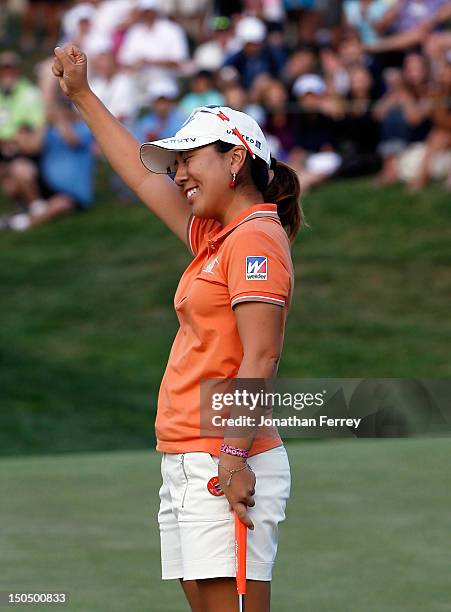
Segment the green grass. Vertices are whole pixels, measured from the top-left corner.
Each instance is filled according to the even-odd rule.
[[[145,448],[154,445],[153,421],[159,384],[178,324],[171,304],[178,279],[190,258],[182,245],[142,206],[123,208],[106,188],[104,172],[98,188],[97,205],[89,214],[74,216],[24,234],[0,234],[0,323],[0,382],[2,398],[0,421],[0,454]],[[430,377],[449,376],[451,369],[451,320],[448,312],[451,295],[451,209],[448,196],[435,187],[410,197],[399,186],[378,192],[365,179],[327,185],[307,196],[304,205],[312,229],[301,232],[293,250],[297,281],[293,308],[289,318],[280,375],[294,377]]]
[[[449,577],[451,554],[449,544],[451,491],[446,481],[451,452],[448,439],[410,439],[406,440],[351,440],[288,444],[293,483],[286,522],[281,525],[278,561],[273,576],[273,612],[444,612],[450,610],[451,588]],[[69,590],[71,602],[67,609],[76,612],[145,612],[181,612],[188,609],[177,581],[160,581],[159,543],[157,519],[160,456],[153,452],[133,451],[1,459],[0,482],[2,497],[0,508],[0,590]],[[31,606],[26,609],[48,610],[57,608]]]

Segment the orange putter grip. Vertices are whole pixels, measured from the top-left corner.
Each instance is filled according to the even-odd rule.
[[[238,517],[235,512],[235,552],[236,572],[237,594],[246,594],[246,558],[247,536],[247,527]]]

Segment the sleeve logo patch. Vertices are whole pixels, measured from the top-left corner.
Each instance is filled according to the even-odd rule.
[[[246,280],[267,280],[267,270],[268,268],[267,257],[261,256],[246,256]]]

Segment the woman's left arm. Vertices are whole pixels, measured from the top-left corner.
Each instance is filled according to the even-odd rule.
[[[243,349],[243,358],[236,378],[265,379],[271,379],[276,375],[283,344],[283,308],[277,305],[254,301],[239,303],[235,308],[236,321]],[[254,498],[256,477],[251,470],[246,468],[234,473],[228,487],[229,470],[238,470],[244,467],[244,462],[241,458],[222,453],[220,457],[219,482],[232,508],[246,525],[252,529],[253,525],[246,511],[246,507],[255,505]],[[234,436],[224,437],[224,442],[232,446],[246,449],[250,449],[256,433],[256,426],[248,429],[248,434],[239,438]]]

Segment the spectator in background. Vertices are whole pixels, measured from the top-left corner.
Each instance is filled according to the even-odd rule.
[[[223,16],[218,16],[211,19],[210,23],[211,35],[207,41],[199,45],[194,51],[193,60],[196,66],[200,69],[215,71],[219,69],[224,63],[226,58],[239,50],[239,46],[233,36],[230,18]]]
[[[343,8],[346,25],[355,29],[358,33],[363,44],[374,44],[386,30],[387,26],[383,19],[384,16],[390,8],[391,2],[388,0],[345,0]]]
[[[325,150],[333,150],[336,140],[336,131],[334,123],[330,115],[325,113],[325,105],[327,93],[326,85],[323,79],[315,74],[302,75],[297,79],[293,86],[293,93],[297,100],[299,115],[298,131],[296,137],[297,146],[304,151],[311,153],[318,153]]]
[[[59,0],[28,0],[22,19],[22,25],[21,48],[25,51],[33,50],[36,46],[36,34],[38,30],[38,26],[43,29],[44,36],[43,45],[49,49],[53,47],[57,40],[60,26],[61,10],[63,3]]]
[[[179,25],[161,16],[158,0],[138,0],[137,5],[139,9],[138,21],[128,29],[118,52],[118,61],[120,65],[134,73],[142,76],[146,91],[150,83],[175,77],[181,69],[183,62],[188,59],[188,48],[186,34]]]
[[[215,88],[212,73],[205,70],[201,70],[192,77],[189,84],[189,92],[182,99],[180,103],[180,109],[188,116],[194,108],[207,105],[223,105],[225,101],[221,93]]]
[[[439,73],[443,66],[443,61],[446,56],[448,51],[451,50],[451,30],[433,33],[422,41],[422,53],[430,68],[432,78],[438,77]]]
[[[421,44],[428,35],[435,29],[451,18],[451,3],[447,0],[398,0],[383,18],[384,23],[382,27],[389,28],[392,34],[367,45],[367,50],[372,53],[383,53],[393,51],[403,51]]]
[[[162,139],[171,136],[180,129],[186,118],[185,114],[180,110],[177,104],[177,100],[179,95],[177,84],[173,81],[166,80],[152,83],[149,87],[147,94],[147,103],[150,111],[136,121],[133,126],[132,131],[139,142],[145,142]]]
[[[7,30],[7,26],[9,19],[10,15],[9,8],[9,2],[6,0],[0,0],[0,46],[9,46],[9,36]]]
[[[77,210],[86,210],[92,205],[94,160],[92,151],[93,139],[90,131],[84,122],[80,120],[71,102],[65,98],[57,100],[48,111],[48,126],[42,133],[39,172],[29,177],[28,183],[21,185],[21,193],[16,195],[23,197],[28,211],[14,215],[2,221],[1,228],[22,231]],[[33,201],[26,200],[33,195],[36,197]]]
[[[379,149],[384,161],[382,170],[377,180],[378,184],[383,185],[392,183],[398,180],[397,161],[398,157],[410,143],[424,139],[429,129],[429,122],[430,106],[427,73],[424,63],[414,54],[406,56],[403,72],[393,67],[386,70],[386,76],[387,92],[377,103],[374,110],[375,116],[381,124],[381,140]]]
[[[282,79],[291,87],[297,78],[305,74],[309,74],[315,72],[317,61],[317,56],[314,47],[306,45],[301,45],[289,55],[281,74]]]
[[[443,9],[448,4],[448,0],[397,0],[393,7],[390,17],[390,24],[391,28],[394,33],[404,33],[413,31],[415,29],[424,25],[431,25],[427,22],[432,19],[438,19],[439,21],[447,15],[449,11],[443,13]]]
[[[355,66],[349,70],[349,91],[344,101],[344,110],[342,118],[339,122],[339,147],[342,160],[336,175],[342,177],[351,177],[372,174],[378,171],[381,166],[381,160],[377,150],[379,139],[379,126],[372,113],[373,85],[372,76],[368,69],[363,66]]]
[[[20,65],[21,61],[19,56],[13,51],[2,51],[0,55],[0,151],[2,159],[14,157],[14,139],[21,126],[26,125],[35,128],[42,126],[44,122],[45,114],[43,102],[39,90],[27,79],[21,76]]]
[[[321,15],[318,9],[318,0],[284,0],[284,6],[286,10],[289,23],[297,24],[297,39],[305,44],[314,44],[316,41],[316,36],[322,21]]]
[[[411,97],[412,102],[409,110],[408,117],[410,128],[410,142],[416,142],[425,140],[429,132],[431,125],[430,117],[431,111],[431,88],[430,77],[427,63],[424,57],[420,54],[416,52],[412,52],[405,55],[403,63],[403,68],[402,73],[407,92]]]
[[[223,90],[224,98],[224,105],[229,107],[247,113],[255,119],[257,117],[263,121],[264,121],[264,110],[258,105],[254,103],[250,103],[249,97],[247,92],[239,82],[232,82]]]
[[[381,125],[381,140],[378,148],[383,160],[383,168],[376,181],[380,186],[392,183],[397,181],[396,161],[397,157],[403,150],[409,142],[409,126],[405,116],[405,110],[408,110],[409,99],[402,76],[401,70],[394,68],[389,68],[384,73],[386,88],[386,93],[377,103],[374,110],[374,115]]]
[[[175,19],[194,40],[198,41],[202,37],[204,21],[209,9],[210,0],[162,0],[161,7],[165,14]]]
[[[90,86],[94,92],[101,100],[112,114],[124,123],[129,123],[135,119],[138,113],[139,109],[137,101],[137,94],[134,80],[130,75],[118,70],[117,63],[111,50],[105,50],[97,54],[91,56],[91,67],[89,79]]]
[[[330,101],[324,80],[316,74],[309,74],[298,77],[293,86],[293,93],[297,100],[299,115],[299,121],[297,125],[296,144],[290,155],[289,162],[298,172],[303,189],[307,190],[331,177],[337,170],[341,163],[341,159],[336,150],[337,140],[337,124],[332,114]]]
[[[240,75],[243,86],[247,89],[251,87],[255,78],[262,74],[266,74],[277,77],[282,70],[286,59],[284,49],[276,46],[265,44],[266,30],[265,24],[262,21],[255,17],[248,16],[241,19],[236,28],[236,36],[242,47],[241,51],[233,55],[225,61],[225,65],[235,67]]]
[[[77,41],[84,31],[87,29],[86,24],[81,24],[81,22],[91,22],[94,18],[97,11],[99,0],[77,0],[64,14],[61,21],[61,43],[72,42]]]
[[[24,205],[38,196],[34,191],[29,191],[22,197],[21,187],[28,184],[36,175],[36,163],[40,145],[40,132],[44,126],[45,112],[43,100],[39,91],[31,82],[21,76],[20,71],[20,58],[15,52],[5,51],[0,54],[0,186],[6,194],[20,205]]]
[[[120,38],[116,40],[117,35],[121,31],[122,27],[126,26],[133,17],[133,13],[135,8],[135,0],[103,0],[97,7],[93,24],[94,36],[99,40],[105,41],[106,44],[112,44],[112,48],[116,51],[116,45],[120,45]]]
[[[229,18],[241,16],[245,8],[245,2],[242,0],[214,0],[214,13],[218,15],[223,15],[229,17]]]
[[[373,81],[373,92],[376,97],[380,97],[385,90],[383,79],[383,72],[385,64],[384,59],[377,56],[373,56],[366,52],[358,35],[351,31],[344,34],[339,44],[337,49],[340,62],[343,68],[347,70],[357,65],[364,66],[370,70]]]
[[[64,15],[62,21],[61,44],[68,42],[74,42],[88,54],[96,53],[99,46],[115,50],[121,40],[121,28],[125,28],[132,23],[136,7],[134,0],[85,0],[81,0],[73,5]]]
[[[320,65],[328,90],[339,96],[345,96],[348,94],[350,85],[349,71],[344,67],[342,60],[336,51],[332,48],[328,46],[324,46],[319,53]]]
[[[298,119],[297,115],[291,115],[288,111],[288,93],[283,83],[277,80],[272,80],[270,86],[266,88],[262,100],[266,113],[266,121],[264,125],[264,131],[273,137],[277,142],[277,158],[286,161],[291,151],[295,148],[296,144],[297,123]]]
[[[82,3],[73,8],[71,19],[71,26],[70,35],[68,35],[67,40],[82,49],[87,53],[92,53],[92,49],[90,43],[93,39],[93,23],[95,18],[96,10],[94,5],[87,3]]]
[[[410,184],[411,189],[415,191],[422,189],[432,177],[442,178],[448,174],[447,187],[451,186],[449,179],[451,175],[451,163],[450,154],[446,155],[446,151],[450,152],[451,146],[451,52],[444,62],[437,85],[437,88],[432,98],[432,128],[423,146],[424,148],[420,157],[419,163],[413,174]],[[446,168],[442,169],[445,164]]]

